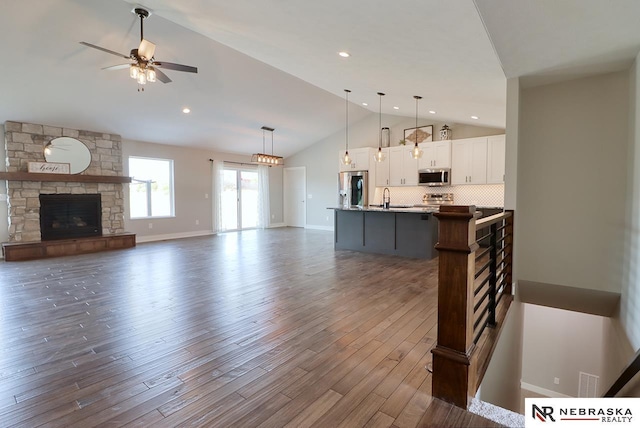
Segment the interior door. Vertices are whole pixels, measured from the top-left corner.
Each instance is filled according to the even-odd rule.
[[[286,226],[295,227],[305,227],[306,223],[306,169],[303,167],[293,167],[291,168],[284,168],[283,172],[284,202],[284,219]]]

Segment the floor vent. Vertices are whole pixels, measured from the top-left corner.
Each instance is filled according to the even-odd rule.
[[[579,372],[579,385],[578,398],[593,398],[597,397],[597,389],[598,381],[599,377],[595,375],[583,372]]]

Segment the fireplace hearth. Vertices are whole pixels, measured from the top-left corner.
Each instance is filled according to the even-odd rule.
[[[40,202],[40,224],[42,241],[52,240],[102,236],[101,205],[101,194],[42,194],[39,196]]]

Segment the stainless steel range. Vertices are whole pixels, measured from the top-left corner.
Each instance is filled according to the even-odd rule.
[[[435,209],[439,209],[441,205],[454,205],[453,197],[453,193],[428,193],[423,196],[423,203],[414,206],[418,207],[431,208]]]

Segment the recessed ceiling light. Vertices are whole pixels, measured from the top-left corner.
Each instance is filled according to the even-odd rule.
[[[189,114],[191,112],[190,108],[185,107],[185,108],[182,109],[182,112],[185,114]]]
[[[432,110],[427,111],[431,114],[436,114],[436,111]]]
[[[338,53],[338,55],[344,58],[346,58],[350,57],[350,54],[349,53],[345,51],[342,51]]]
[[[392,107],[396,110],[399,110],[399,107],[397,106]]]
[[[470,119],[477,120],[479,119],[479,117],[474,115],[470,117],[472,118]]]
[[[361,104],[364,106],[368,106],[368,103],[364,102]]]

